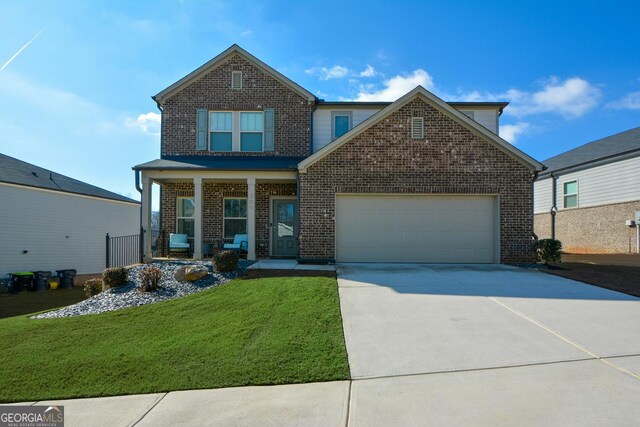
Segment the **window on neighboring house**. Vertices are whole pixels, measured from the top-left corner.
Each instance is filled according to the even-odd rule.
[[[180,197],[177,200],[177,225],[176,229],[178,234],[186,234],[190,237],[194,237],[194,215],[195,209],[194,198]]]
[[[332,139],[336,139],[348,132],[352,126],[352,111],[342,111],[338,112],[334,111],[332,114]]]
[[[472,119],[474,119],[474,111],[470,110],[460,110],[461,113]]]
[[[234,89],[238,90],[242,89],[242,71],[232,71],[232,81],[231,88]]]
[[[224,239],[233,239],[236,234],[247,234],[247,198],[224,198],[223,215],[223,233]]]
[[[209,122],[210,128],[210,147],[211,151],[233,151],[233,112],[210,112]]]
[[[262,112],[240,112],[240,151],[245,151],[256,152],[263,151],[263,128],[264,120]]]
[[[411,122],[411,137],[414,139],[423,139],[424,137],[424,118],[422,117],[412,117]]]
[[[578,185],[577,181],[564,182],[563,186],[564,208],[572,208],[578,206]]]

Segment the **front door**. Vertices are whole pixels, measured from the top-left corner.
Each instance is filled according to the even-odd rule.
[[[298,247],[297,242],[296,205],[296,199],[273,199],[272,206],[272,256],[284,256],[293,257],[297,256]]]

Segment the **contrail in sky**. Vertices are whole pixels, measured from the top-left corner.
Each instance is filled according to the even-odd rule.
[[[24,50],[39,36],[45,31],[47,27],[46,27],[41,30],[33,37],[23,46],[7,61],[0,67],[0,71],[1,71],[9,65],[20,53]]]

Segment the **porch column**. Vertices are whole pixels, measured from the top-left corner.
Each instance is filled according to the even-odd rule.
[[[247,223],[248,245],[248,249],[247,260],[256,260],[255,245],[255,188],[256,182],[255,178],[247,178],[248,193],[247,194]]]
[[[193,179],[194,185],[194,248],[193,259],[202,259],[202,210],[202,177],[197,177]]]
[[[152,241],[151,218],[151,213],[152,183],[150,178],[144,176],[142,172],[142,182],[141,205],[141,226],[144,231],[143,239],[143,260],[148,262],[152,257]]]

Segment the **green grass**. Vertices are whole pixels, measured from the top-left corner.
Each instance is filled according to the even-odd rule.
[[[174,390],[338,380],[348,379],[349,372],[341,320],[336,279],[324,277],[277,277],[246,280],[238,279],[222,286],[183,298],[109,313],[64,319],[29,319],[24,316],[0,319],[0,401],[4,402],[101,396],[169,391]]]

